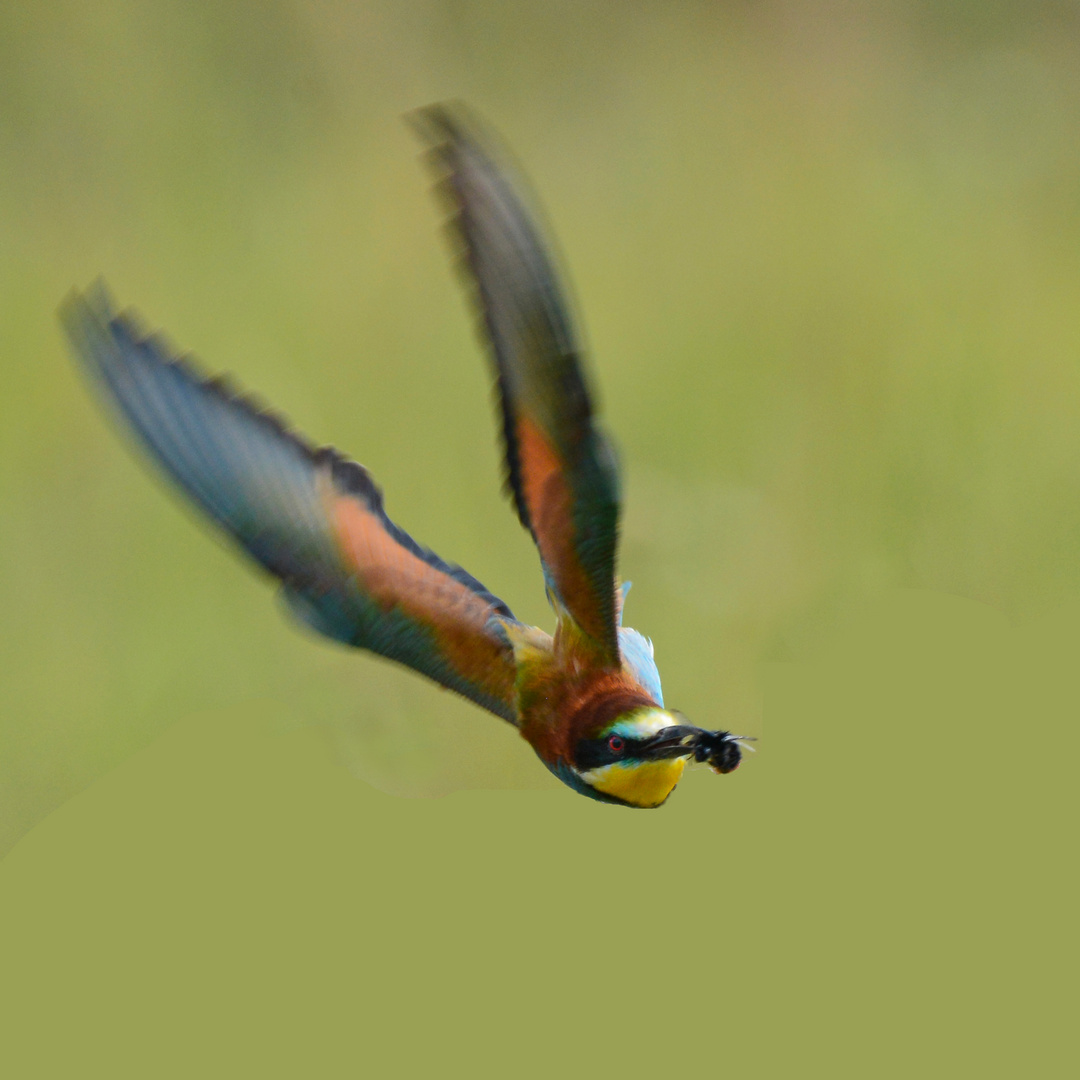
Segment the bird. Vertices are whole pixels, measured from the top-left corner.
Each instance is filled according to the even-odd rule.
[[[571,307],[530,189],[491,129],[461,102],[421,108],[409,117],[424,146],[493,371],[504,452],[505,484],[519,520],[538,548],[546,595],[555,615],[554,634],[517,620],[508,606],[472,575],[418,543],[387,516],[382,492],[366,468],[328,446],[318,447],[226,377],[209,377],[191,357],[178,354],[162,336],[148,333],[132,311],[118,312],[103,281],[67,296],[59,314],[74,355],[108,405],[169,479],[253,560],[278,580],[287,612],[321,636],[380,655],[422,674],[513,725],[548,769],[571,789],[601,802],[645,809],[663,805],[690,762],[706,763],[718,774],[733,772],[752,739],[695,725],[665,705],[652,641],[621,623],[626,590],[616,575],[621,476],[613,444],[598,423]]]

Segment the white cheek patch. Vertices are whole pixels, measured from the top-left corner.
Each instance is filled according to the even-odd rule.
[[[677,721],[670,713],[660,709],[650,709],[621,720],[610,729],[610,734],[617,734],[625,738],[636,739],[646,739],[654,736],[667,727],[675,726]]]

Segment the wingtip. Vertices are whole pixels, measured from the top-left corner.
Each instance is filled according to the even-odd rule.
[[[105,321],[109,321],[115,311],[115,303],[104,277],[98,276],[90,285],[84,294],[84,298],[90,307]]]
[[[73,287],[68,292],[61,301],[57,309],[57,316],[63,328],[70,336],[72,329],[78,327],[85,316],[87,306],[83,294]]]
[[[404,119],[425,144],[434,147],[460,138],[465,129],[474,125],[471,110],[460,99],[447,99],[411,110],[404,115]]]
[[[97,368],[98,349],[94,345],[100,346],[107,322],[91,300],[89,292],[81,292],[76,288],[72,288],[63,299],[57,311],[57,316],[71,351],[75,358],[90,368]]]
[[[96,324],[100,328],[107,327],[114,317],[114,306],[111,294],[103,278],[98,277],[82,292],[76,287],[72,287],[62,300],[58,308],[58,318],[71,339],[75,340],[84,336],[88,323]]]

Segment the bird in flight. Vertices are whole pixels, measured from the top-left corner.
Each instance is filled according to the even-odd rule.
[[[387,517],[381,492],[367,469],[329,447],[316,447],[223,379],[207,377],[158,337],[145,335],[132,315],[115,312],[103,285],[68,297],[60,314],[74,350],[102,392],[170,479],[259,564],[280,580],[286,606],[300,622],[336,641],[379,654],[421,673],[514,725],[550,771],[576,791],[603,802],[653,808],[665,802],[689,761],[706,762],[720,774],[737,768],[746,739],[727,732],[702,730],[665,707],[651,641],[620,623],[625,592],[615,576],[620,503],[618,466],[611,444],[596,422],[570,314],[536,216],[530,212],[523,184],[477,119],[458,105],[435,105],[413,116],[437,174],[493,367],[500,405],[507,485],[519,518],[538,548],[546,590],[557,619],[554,636],[517,620],[508,606],[471,575],[420,545]]]

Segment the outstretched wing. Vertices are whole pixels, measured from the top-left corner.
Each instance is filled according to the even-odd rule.
[[[173,357],[161,339],[142,336],[130,318],[114,314],[102,289],[89,296],[72,295],[62,308],[62,319],[78,356],[169,477],[258,562],[283,582],[285,598],[293,612],[316,630],[342,642],[367,649],[411,667],[515,724],[513,654],[503,626],[516,621],[507,606],[470,575],[417,544],[385,515],[381,493],[367,470],[329,448],[315,449],[269,413],[219,380],[204,379],[188,361]]]
[[[597,644],[612,667],[619,664],[616,605],[615,565],[619,500],[617,463],[610,443],[593,422],[593,411],[567,306],[534,214],[526,208],[522,183],[492,151],[492,140],[459,108],[439,105],[418,113],[417,125],[429,143],[462,248],[493,359],[501,403],[508,483],[521,521],[536,541],[550,586],[577,623]]]

